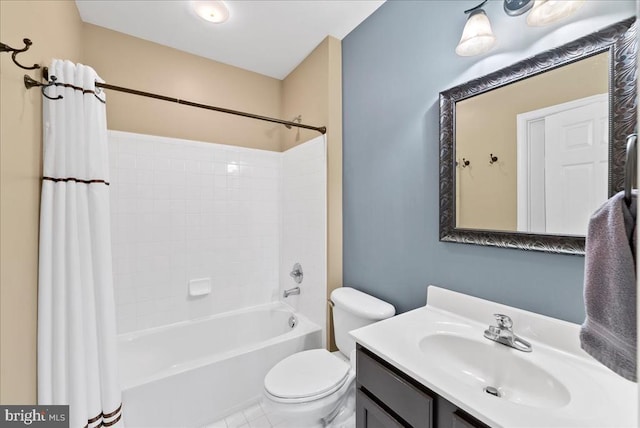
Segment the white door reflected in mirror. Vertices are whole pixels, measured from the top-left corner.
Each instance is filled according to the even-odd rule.
[[[461,229],[522,232],[546,235],[585,236],[589,217],[606,199],[609,187],[608,172],[609,132],[609,52],[603,52],[456,102],[455,107],[455,156],[457,160],[466,159],[471,163],[457,165],[455,178],[456,202],[456,227]],[[496,162],[491,162],[491,154],[499,158]]]
[[[521,232],[585,236],[590,216],[607,199],[608,155],[608,95],[604,93],[524,113],[517,115],[517,196],[517,230]]]

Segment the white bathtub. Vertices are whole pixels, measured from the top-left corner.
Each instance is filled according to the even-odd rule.
[[[290,307],[279,302],[209,317],[118,336],[118,347],[125,422],[129,428],[138,427],[197,427],[225,416],[246,406],[261,395],[264,376],[272,366],[285,357],[299,351],[322,347],[322,329],[301,315],[296,313],[297,323],[292,329],[288,322],[293,312]]]

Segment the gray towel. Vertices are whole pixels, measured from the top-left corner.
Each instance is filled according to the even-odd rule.
[[[590,220],[586,241],[584,296],[586,308],[586,318],[580,332],[581,347],[594,358],[621,376],[629,380],[636,381],[636,351],[637,347],[636,300],[637,293],[635,263],[635,215],[637,202],[635,196],[630,208],[626,205],[622,191],[610,199],[594,213]]]

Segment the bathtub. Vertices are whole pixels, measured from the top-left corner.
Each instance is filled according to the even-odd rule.
[[[259,306],[118,336],[118,351],[125,423],[129,427],[199,427],[243,408],[261,396],[264,377],[270,368],[285,357],[299,351],[321,347],[323,329],[296,312],[296,325],[290,328],[289,321],[294,311],[282,302]]]

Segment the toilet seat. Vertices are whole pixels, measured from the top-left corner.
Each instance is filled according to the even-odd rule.
[[[351,376],[351,365],[333,355],[325,349],[315,349],[297,353],[285,358],[274,366],[265,377],[264,388],[270,399],[282,403],[303,403],[321,399],[334,393],[340,389]]]

